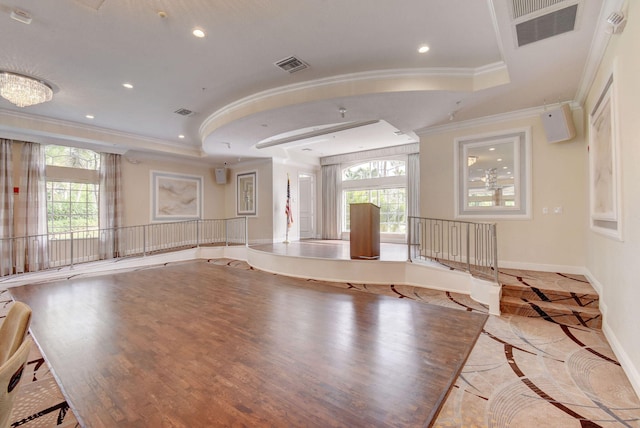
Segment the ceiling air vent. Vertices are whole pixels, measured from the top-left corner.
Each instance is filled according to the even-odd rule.
[[[188,109],[184,108],[179,108],[179,109],[174,112],[175,113],[184,116],[191,116],[195,114],[194,112]]]
[[[517,19],[523,16],[537,12],[541,10],[555,5],[567,1],[565,0],[512,0],[513,19]]]
[[[561,34],[566,32],[573,31],[575,27],[578,5],[575,4],[571,6],[516,24],[516,32],[518,45],[519,47]]]
[[[292,73],[305,69],[309,67],[305,62],[293,56],[289,57],[281,60],[275,63],[276,66],[287,72]]]

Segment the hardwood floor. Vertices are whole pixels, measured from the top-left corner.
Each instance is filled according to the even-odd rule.
[[[161,426],[426,426],[434,419],[485,323],[486,315],[338,288],[316,282],[220,266],[200,261],[110,275],[12,288],[14,299],[26,302],[35,310],[31,330],[51,365],[78,419],[87,427]]]

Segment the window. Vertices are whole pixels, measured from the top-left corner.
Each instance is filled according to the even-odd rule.
[[[344,232],[350,231],[350,203],[372,203],[380,207],[380,232],[388,234],[405,234],[407,219],[406,170],[406,164],[405,160],[388,159],[384,160],[374,160],[356,164],[343,169],[342,178],[343,193],[342,195]]]
[[[46,167],[47,220],[48,234],[57,234],[56,238],[66,238],[65,234],[71,232],[89,232],[96,231],[99,227],[99,217],[98,213],[99,201],[99,174],[100,154],[89,150],[70,147],[49,145],[45,147]],[[95,232],[83,234],[83,237],[95,236]]]

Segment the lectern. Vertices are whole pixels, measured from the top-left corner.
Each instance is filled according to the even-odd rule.
[[[380,240],[379,236],[380,220],[379,207],[370,203],[350,204],[350,255],[351,259],[379,259],[380,251]]]

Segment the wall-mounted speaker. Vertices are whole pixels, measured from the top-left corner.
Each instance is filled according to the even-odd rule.
[[[215,168],[214,172],[215,174],[215,179],[217,184],[226,184],[227,182],[227,168]]]
[[[576,133],[571,111],[569,104],[565,104],[560,107],[548,110],[541,114],[541,118],[545,132],[548,143],[555,143],[569,140],[575,137]]]

